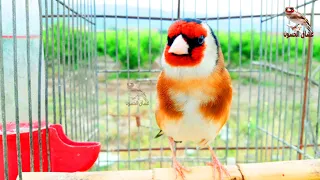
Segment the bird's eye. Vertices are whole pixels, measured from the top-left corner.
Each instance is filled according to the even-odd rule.
[[[175,37],[170,38],[168,35],[167,39],[167,43],[169,47],[170,46],[172,45],[175,38]]]
[[[201,45],[204,43],[204,36],[202,34],[198,39],[198,44]]]

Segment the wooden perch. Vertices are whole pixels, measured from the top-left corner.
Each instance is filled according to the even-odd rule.
[[[239,164],[240,170],[245,180],[279,180],[320,180],[320,159],[316,159],[312,160],[301,160],[289,161],[271,162],[263,163],[243,164]]]
[[[320,180],[320,159],[315,159],[313,160],[300,160],[276,162],[258,163],[242,164],[226,166],[231,175],[231,180],[303,180]],[[116,171],[86,172],[68,173],[64,173],[26,172],[22,174],[24,180],[96,180],[171,180],[175,180],[175,171],[171,168],[157,168],[150,170],[138,170]],[[213,171],[211,167],[207,166],[199,166],[197,167],[190,167],[192,171],[191,173],[186,173],[186,179],[191,180],[213,180]],[[179,176],[176,180],[182,180]],[[216,179],[218,179],[218,175],[216,175]],[[225,177],[224,180],[229,179]]]

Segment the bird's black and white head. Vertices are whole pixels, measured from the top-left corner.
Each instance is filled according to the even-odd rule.
[[[190,77],[204,76],[208,76],[212,72],[216,65],[219,58],[219,44],[218,40],[210,26],[206,23],[197,19],[185,18],[176,21],[169,27],[168,32],[168,40],[163,54],[162,63],[164,69],[169,76],[179,77],[184,76],[182,77],[192,76]]]
[[[287,14],[291,14],[295,12],[295,11],[294,7],[286,7],[285,10],[286,15]]]

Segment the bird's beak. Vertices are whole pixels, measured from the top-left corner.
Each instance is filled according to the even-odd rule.
[[[176,37],[170,48],[168,52],[170,53],[179,54],[177,55],[189,54],[188,51],[189,46],[185,40],[183,38],[181,34],[177,37]]]

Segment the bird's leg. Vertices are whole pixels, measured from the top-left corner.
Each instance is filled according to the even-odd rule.
[[[172,152],[173,168],[175,169],[176,173],[176,177],[177,179],[177,174],[179,174],[184,180],[185,178],[185,176],[183,172],[184,171],[190,172],[190,169],[187,168],[183,166],[177,161],[176,156],[176,152],[174,148],[175,143],[173,138],[171,137],[169,137],[169,142],[170,148]]]
[[[294,27],[293,31],[299,35],[297,36],[300,36],[301,30],[301,26],[302,25],[298,24],[295,26]]]
[[[289,24],[287,24],[288,27],[295,32],[298,30],[296,30],[299,25],[300,24],[295,24],[297,25],[293,26]]]
[[[215,169],[217,169],[219,174],[220,180],[224,179],[222,177],[222,172],[224,172],[229,178],[231,177],[229,173],[226,168],[222,165],[221,164],[214,152],[211,146],[209,144],[208,148],[212,156],[212,162],[207,163],[207,165],[212,166],[214,171],[214,174],[213,175],[215,180],[216,175],[215,177]]]
[[[297,25],[293,26],[293,28],[297,28],[299,25],[300,24],[295,24]]]

